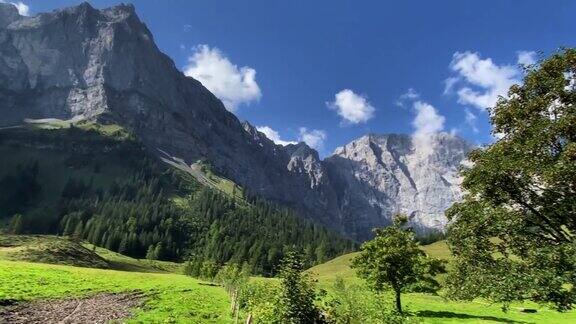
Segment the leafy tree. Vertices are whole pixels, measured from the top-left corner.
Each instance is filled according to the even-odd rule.
[[[200,271],[200,277],[201,277],[208,280],[214,280],[220,268],[218,264],[212,260],[205,260],[202,264]]]
[[[243,285],[248,281],[250,274],[245,268],[237,264],[226,264],[220,268],[216,275],[214,279],[217,283],[221,284],[228,292],[230,294],[236,291]]]
[[[374,291],[381,292],[389,288],[395,292],[395,302],[397,311],[402,314],[401,293],[412,286],[422,282],[435,282],[434,276],[444,271],[444,265],[442,261],[430,258],[419,248],[419,244],[413,231],[406,227],[407,220],[405,216],[399,215],[395,217],[393,226],[375,230],[375,238],[364,243],[361,247],[361,254],[352,260],[352,266],[361,278],[365,279]]]
[[[322,323],[324,320],[319,309],[315,306],[316,293],[313,285],[307,274],[303,274],[304,266],[302,255],[294,250],[289,250],[284,256],[281,262],[279,276],[281,279],[281,292],[278,303],[279,307],[278,313],[282,323]]]
[[[576,286],[576,115],[575,77],[576,73],[576,49],[566,49],[527,69],[523,84],[510,87],[508,98],[500,98],[496,106],[490,110],[494,132],[501,138],[490,146],[473,151],[469,157],[472,166],[463,171],[463,187],[467,193],[462,202],[456,204],[448,210],[447,215],[451,222],[448,241],[455,258],[454,268],[448,278],[451,298],[470,300],[479,296],[503,303],[505,309],[511,301],[528,299],[539,302],[553,302],[559,310],[570,309],[576,300],[576,289],[568,288]]]

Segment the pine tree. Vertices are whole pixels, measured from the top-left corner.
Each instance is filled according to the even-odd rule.
[[[83,229],[84,229],[82,220],[81,222],[80,220],[76,226],[74,231],[72,235],[72,239],[76,241],[81,241],[83,238]]]
[[[24,230],[23,217],[21,214],[15,214],[12,218],[9,225],[9,233],[14,234],[22,234]]]

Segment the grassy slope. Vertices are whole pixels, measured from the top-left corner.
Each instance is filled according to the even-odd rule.
[[[82,296],[100,292],[144,291],[149,297],[147,302],[143,308],[138,310],[130,322],[151,323],[167,322],[192,323],[205,322],[228,323],[232,321],[229,315],[229,299],[227,293],[220,287],[211,286],[187,276],[175,274],[158,274],[84,268],[68,266],[0,260],[0,301],[7,300],[14,300],[18,301],[49,298],[68,298],[74,296]]]
[[[66,298],[89,295],[98,292],[118,292],[140,290],[147,294],[148,300],[143,309],[137,311],[131,322],[230,322],[229,311],[229,297],[223,288],[210,285],[180,274],[182,268],[180,264],[160,261],[138,260],[101,248],[92,249],[92,245],[86,244],[82,245],[61,237],[32,235],[0,235],[0,304],[6,301],[21,301],[50,298]],[[94,269],[94,267],[104,268],[108,267],[113,269]]]
[[[423,319],[425,323],[457,323],[466,322],[470,323],[509,322],[550,323],[576,323],[576,312],[559,313],[532,303],[527,303],[523,305],[513,305],[512,309],[505,314],[498,305],[490,304],[480,301],[476,301],[471,303],[448,301],[439,296],[419,293],[404,294],[403,301],[405,306],[409,311]],[[335,279],[340,277],[350,284],[363,284],[362,280],[356,277],[354,270],[350,268],[350,262],[359,253],[350,253],[313,267],[309,271],[318,281],[319,287],[325,289],[329,292]],[[441,241],[423,247],[424,251],[430,256],[449,260],[451,256],[445,241]],[[523,313],[519,312],[522,307],[537,308],[538,312],[534,314]]]
[[[170,273],[182,273],[182,265],[177,263],[163,261],[140,259],[136,259],[85,243],[85,244],[76,243],[67,238],[45,235],[12,235],[0,234],[0,259],[14,261],[22,261],[66,265],[84,267],[131,271],[135,272]]]

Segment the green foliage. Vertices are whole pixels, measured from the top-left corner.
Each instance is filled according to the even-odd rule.
[[[361,248],[361,253],[352,262],[352,266],[357,269],[357,274],[366,281],[375,292],[382,292],[391,287],[395,293],[396,299],[396,310],[402,314],[401,299],[401,293],[405,291],[412,286],[423,282],[432,288],[440,287],[433,276],[445,270],[443,261],[430,258],[420,249],[413,230],[403,228],[408,220],[403,216],[396,216],[392,226],[376,230],[376,237],[372,240],[364,243]]]
[[[279,323],[280,321],[278,310],[279,306],[279,297],[281,294],[281,289],[280,282],[275,279],[269,279],[265,280],[253,280],[241,287],[239,294],[239,298],[238,302],[241,309],[243,309],[245,313],[252,314],[255,323]]]
[[[357,284],[349,284],[343,279],[338,277],[333,284],[330,290],[331,294],[324,300],[327,318],[330,323],[347,324],[376,323],[406,323],[409,319],[391,309],[394,309],[386,304],[383,297],[368,291],[364,289],[364,287]]]
[[[287,252],[282,260],[279,273],[281,280],[281,291],[278,304],[278,314],[279,318],[282,323],[323,323],[324,319],[318,307],[315,305],[316,295],[313,284],[308,274],[303,273],[304,265],[301,254],[293,250]]]
[[[235,293],[242,287],[247,284],[250,276],[250,272],[249,267],[246,262],[243,266],[236,264],[227,264],[221,267],[218,271],[214,279],[215,282],[221,284],[231,295]]]
[[[474,151],[470,154],[471,167],[463,171],[463,187],[468,192],[463,202],[455,204],[447,213],[452,222],[449,232],[449,244],[456,259],[448,281],[451,298],[470,300],[479,296],[502,303],[506,308],[510,302],[528,299],[539,302],[553,302],[559,310],[571,309],[576,299],[576,256],[576,160],[576,91],[574,85],[574,76],[576,72],[576,49],[567,49],[528,69],[522,85],[511,87],[508,98],[501,98],[491,112],[491,118],[495,133],[501,134],[502,138],[490,146]]]

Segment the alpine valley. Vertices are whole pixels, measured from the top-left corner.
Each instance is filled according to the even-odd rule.
[[[394,214],[407,214],[410,223],[421,236],[435,235],[444,231],[447,221],[443,212],[462,196],[458,172],[473,145],[456,136],[440,133],[424,138],[398,134],[368,134],[341,147],[324,160],[305,143],[277,145],[248,122],[242,122],[197,80],[186,76],[156,46],[152,34],[136,14],[132,4],[98,10],[87,4],[30,17],[20,16],[14,6],[0,3],[0,188],[5,199],[0,198],[1,215],[6,223],[16,214],[22,214],[25,232],[77,234],[99,245],[137,256],[157,252],[176,260],[181,254],[181,242],[204,249],[216,249],[220,260],[263,258],[253,263],[260,271],[269,272],[276,256],[268,247],[247,242],[236,256],[224,246],[210,247],[217,233],[239,229],[255,237],[261,235],[250,224],[267,224],[269,232],[287,233],[278,245],[311,237],[304,246],[317,262],[354,248],[355,243],[371,238],[373,228],[390,225]],[[187,222],[186,233],[176,229],[168,222]],[[230,244],[244,234],[227,234]],[[240,226],[238,217],[253,215]],[[260,256],[255,250],[266,250],[266,256]],[[123,207],[129,216],[118,216]],[[208,217],[191,218],[190,213]],[[159,234],[151,229],[161,227]]]

